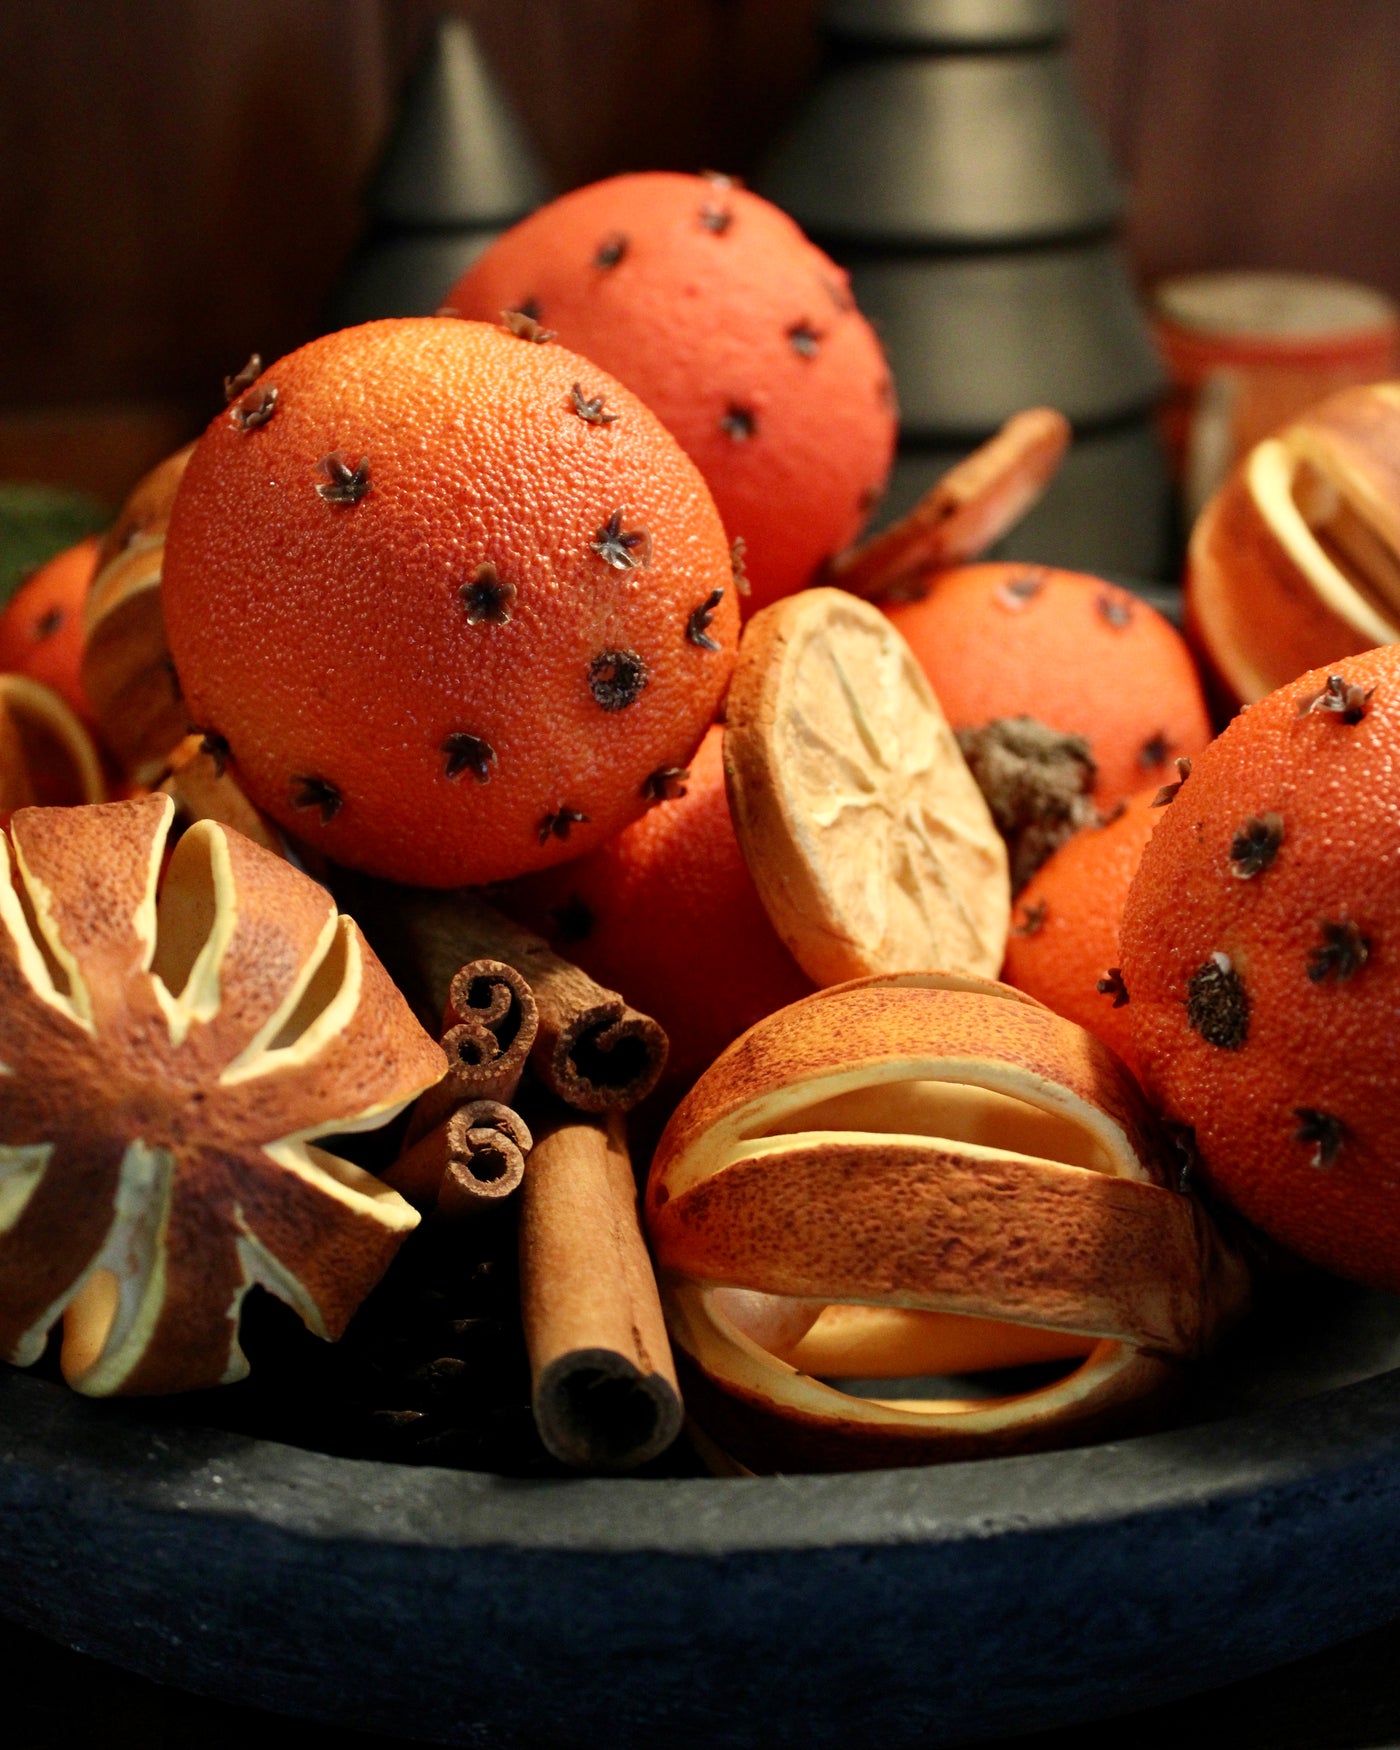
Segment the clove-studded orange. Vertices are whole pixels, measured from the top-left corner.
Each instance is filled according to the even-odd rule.
[[[59,553],[30,575],[0,614],[0,671],[22,672],[56,689],[79,714],[90,721],[92,712],[82,685],[80,670],[83,644],[83,604],[97,568],[99,541],[94,535]]]
[[[417,317],[377,322],[320,338],[267,368],[200,438],[180,490],[166,542],[162,591],[170,647],[189,712],[260,808],[337,861],[412,884],[447,887],[506,878],[587,852],[646,810],[649,775],[686,764],[714,714],[731,671],[739,624],[729,546],[704,480],[654,415],[607,373],[555,343],[526,318],[509,327]]]
[[[1393,1291],[1400,1288],[1400,1065],[1395,1042],[1400,1000],[1400,761],[1400,647],[1392,644],[1313,671],[1247,708],[1198,759],[1158,822],[1128,894],[1119,940],[1126,1007],[1143,1075],[1173,1120],[1193,1129],[1201,1167],[1217,1190],[1274,1238],[1325,1267]]]
[[[804,586],[855,538],[884,487],[893,451],[896,417],[888,371],[875,333],[854,305],[847,276],[775,206],[722,177],[653,172],[619,176],[573,191],[528,217],[491,246],[452,289],[446,308],[469,318],[495,320],[502,308],[522,308],[628,385],[655,411],[704,473],[731,537],[742,537],[754,609]]]
[[[1067,570],[1002,562],[964,566],[942,573],[925,599],[889,607],[890,616],[914,651],[955,729],[976,729],[997,718],[1031,716],[1057,731],[1085,736],[1096,765],[1095,800],[1105,807],[1174,777],[1173,760],[1194,755],[1211,737],[1203,691],[1188,648],[1178,632],[1147,603],[1103,579]]]
[[[1002,978],[1030,994],[1095,1035],[1133,1065],[1130,1022],[1117,980],[1119,927],[1128,889],[1162,809],[1155,805],[1160,790],[1139,792],[1102,825],[1085,826],[1059,847],[1021,890],[1015,905]]]

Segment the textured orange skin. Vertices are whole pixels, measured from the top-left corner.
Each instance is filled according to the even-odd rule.
[[[996,718],[1029,715],[1059,731],[1086,736],[1099,769],[1094,797],[1105,808],[1149,785],[1174,778],[1173,759],[1196,754],[1210,740],[1211,728],[1200,681],[1185,641],[1159,613],[1129,593],[1088,574],[1018,564],[996,563],[960,567],[940,574],[924,600],[887,607],[888,614],[913,648],[954,728],[976,728]],[[1116,627],[1098,606],[1100,601],[1128,612],[1128,623]],[[1012,587],[1025,580],[1041,587],[1021,601]],[[1155,759],[1157,737],[1164,738],[1163,758]]]
[[[83,603],[96,570],[99,542],[93,535],[55,556],[33,573],[11,599],[0,616],[0,671],[22,672],[53,687],[85,721],[92,721],[92,712],[81,684]],[[42,622],[53,613],[60,616],[56,629],[45,633]]]
[[[739,848],[726,797],[722,758],[723,730],[713,727],[691,763],[686,796],[659,804],[605,846],[573,864],[519,882],[499,896],[502,904],[597,979],[661,1022],[671,1043],[662,1089],[679,1096],[730,1042],[759,1020],[814,989],[772,927]],[[593,926],[582,939],[561,933],[560,920],[575,897],[592,913]]]
[[[245,433],[221,413],[201,437],[180,489],[166,541],[162,593],[170,645],[194,722],[227,738],[241,786],[265,812],[339,862],[413,884],[444,887],[503,879],[581,854],[643,812],[642,783],[659,766],[684,766],[713,716],[731,670],[739,623],[727,541],[702,478],[651,413],[603,372],[557,345],[535,345],[497,327],[418,317],[373,323],[316,340],[268,368],[259,382],[281,396],[270,421]],[[608,649],[637,651],[650,670],[647,687],[626,709],[603,710],[589,689],[590,663]],[[485,561],[518,590],[509,624],[468,623],[458,592]],[[620,572],[591,549],[606,521],[621,509],[624,530],[648,530],[655,550],[648,566]],[[371,488],[356,504],[332,505],[317,494],[321,458],[339,449],[351,468],[368,456]],[[456,732],[484,739],[497,756],[488,782],[446,776],[443,739]],[[299,774],[334,782],[344,802],[331,822],[293,800]],[[717,588],[725,592],[708,630],[722,649],[703,650],[686,637],[689,615]],[[604,427],[578,417],[569,394],[576,380],[622,416]],[[540,837],[543,821],[564,806],[589,815],[565,837]]]
[[[563,342],[612,372],[651,407],[701,469],[731,537],[744,537],[753,610],[810,583],[821,565],[852,543],[884,488],[897,426],[888,370],[876,335],[850,300],[847,276],[779,210],[753,194],[695,176],[653,171],[616,177],[567,194],[513,227],[476,262],[449,294],[447,307],[466,317],[489,321],[530,301]],[[738,443],[720,425],[732,406],[753,411],[758,430]],[[627,250],[614,268],[597,266],[599,246],[618,235],[627,237]],[[815,356],[803,356],[788,337],[798,323],[818,335]],[[707,229],[699,217],[703,207],[733,214],[722,235]]]
[[[1337,1273],[1400,1290],[1400,1072],[1396,1018],[1400,1011],[1400,759],[1400,647],[1388,646],[1313,671],[1245,710],[1201,757],[1153,834],[1125,905],[1120,944],[1133,1037],[1143,1074],[1171,1118],[1192,1126],[1209,1180],[1236,1208],[1283,1244]],[[1217,950],[1229,955],[1251,1003],[1247,1038],[1236,1050],[1213,1046],[1187,1025],[1186,981]],[[1370,957],[1351,979],[1313,983],[1307,971],[1324,920],[1352,920],[1370,941]],[[1282,816],[1285,837],[1272,865],[1248,881],[1235,878],[1226,859],[1242,822],[1270,810]],[[1298,704],[1321,689],[1330,671],[1376,691],[1362,721],[1352,727],[1330,713],[1298,714]],[[1347,1134],[1333,1165],[1313,1166],[1314,1144],[1297,1139],[1299,1107],[1341,1118]]]
[[[1115,1007],[1111,996],[1098,992],[1097,980],[1118,961],[1118,933],[1124,902],[1144,848],[1163,810],[1152,807],[1157,787],[1132,796],[1119,816],[1101,828],[1086,828],[1069,840],[1044,864],[1017,899],[1003,972],[1005,981],[1037,997],[1053,1010],[1090,1031],[1132,1066],[1134,1057],[1127,1005]],[[1043,905],[1043,920],[1033,930],[1027,927]]]

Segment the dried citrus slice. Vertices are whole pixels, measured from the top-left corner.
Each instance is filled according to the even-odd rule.
[[[909,647],[884,614],[844,591],[821,587],[785,599],[756,615],[745,634],[728,702],[724,752],[731,807],[746,861],[776,929],[807,974],[823,986],[874,973],[935,969],[994,976],[1001,966],[1009,924],[1010,894],[1005,847],[940,707]]]

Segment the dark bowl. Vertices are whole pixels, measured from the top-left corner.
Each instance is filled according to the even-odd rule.
[[[488,1475],[350,1461],[158,1418],[134,1404],[91,1404],[37,1379],[0,1371],[0,1611],[12,1620],[154,1678],[232,1701],[354,1726],[470,1746],[843,1746],[941,1746],[1087,1718],[1205,1689],[1353,1636],[1400,1611],[1394,1540],[1400,1492],[1400,1301],[1310,1282],[1286,1288],[1202,1378],[1191,1427],[1091,1449],[898,1472],[732,1480],[512,1481]]]

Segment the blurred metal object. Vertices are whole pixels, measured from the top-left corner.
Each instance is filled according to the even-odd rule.
[[[1072,420],[1077,436],[1060,477],[1003,549],[1013,557],[1158,576],[1173,570],[1172,513],[1164,459],[1149,422],[1164,379],[1113,231],[1124,207],[1120,182],[1074,88],[1067,48],[1069,10],[1062,0],[825,0],[829,52],[824,73],[757,183],[851,271],[856,301],[878,328],[893,372],[901,410],[901,455],[882,519],[898,515],[947,468],[1022,407],[1052,405]]]
[[[1117,177],[1073,87],[1067,54],[1053,46],[1020,52],[879,54],[836,62],[819,84],[765,168],[760,189],[824,243],[966,248],[1016,245],[1105,231],[1119,218],[1124,198]],[[843,11],[853,13],[857,0],[844,0]]]
[[[549,197],[548,184],[521,122],[490,70],[466,20],[450,14],[437,20],[425,52],[409,80],[398,122],[368,190],[369,230],[329,303],[326,326],[334,329],[384,316],[432,314],[458,278],[498,233]]]
[[[824,16],[826,29],[833,38],[875,45],[945,48],[970,46],[994,47],[1025,46],[1057,42],[1068,33],[1070,21],[1067,0],[828,0]]]
[[[1078,425],[1100,424],[1138,412],[1153,401],[1161,388],[1161,373],[1117,245],[1106,239],[1092,244],[1004,254],[982,254],[938,260],[906,256],[858,257],[851,262],[852,287],[859,306],[875,325],[896,371],[902,433],[906,439],[982,435],[1023,406],[1049,404]]]

